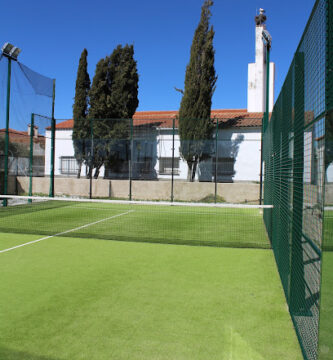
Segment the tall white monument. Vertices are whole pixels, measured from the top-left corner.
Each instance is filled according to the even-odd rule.
[[[260,9],[260,14],[254,18],[256,23],[255,32],[255,40],[256,44],[255,49],[255,63],[248,64],[248,107],[247,105],[248,112],[264,112],[266,107],[266,50],[262,38],[262,32],[266,27],[265,22],[266,18],[264,9]],[[270,71],[269,76],[269,110],[271,113],[274,103],[274,94],[275,72],[275,64],[270,61],[269,68]]]

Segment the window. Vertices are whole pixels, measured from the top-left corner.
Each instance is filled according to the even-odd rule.
[[[164,175],[172,175],[172,157],[163,157],[159,158],[159,174]],[[180,159],[178,158],[174,158],[173,165],[173,171],[174,175],[179,175],[179,163]]]
[[[234,167],[235,159],[233,158],[217,158],[217,176],[229,176],[234,175]],[[213,170],[212,168],[213,174],[215,174],[216,158],[213,158]]]
[[[61,174],[73,175],[78,173],[79,167],[78,163],[75,158],[76,157],[61,157],[61,166],[60,170]]]

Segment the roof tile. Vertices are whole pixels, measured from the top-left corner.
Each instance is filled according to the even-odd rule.
[[[220,124],[225,128],[236,127],[260,127],[262,121],[263,113],[258,112],[254,113],[250,113],[245,109],[223,109],[221,110],[211,110],[211,117],[214,119],[218,119]],[[140,111],[135,113],[133,117],[133,122],[134,126],[138,126],[155,124],[156,126],[164,128],[172,128],[174,118],[176,121],[176,128],[178,125],[178,118],[177,120],[178,111]],[[56,128],[60,130],[72,129],[74,123],[72,119],[68,119],[57,124]]]

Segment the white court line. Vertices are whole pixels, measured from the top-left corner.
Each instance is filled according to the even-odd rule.
[[[97,224],[120,216],[128,214],[134,211],[135,210],[129,210],[129,211],[119,214],[103,219],[97,221],[92,223],[86,224],[82,226],[52,235],[35,240],[22,244],[9,248],[2,250],[0,250],[0,253],[8,252],[9,251],[28,245],[35,243],[54,237],[59,236],[78,230]]]

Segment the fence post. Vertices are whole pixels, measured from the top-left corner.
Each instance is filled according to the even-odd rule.
[[[304,98],[304,53],[298,52],[295,56],[295,84],[294,88],[295,100],[294,108],[295,113],[294,122],[294,160],[293,183],[293,213],[291,250],[290,265],[289,303],[291,314],[299,313],[306,310],[304,308],[305,304],[305,288],[303,250],[302,244],[303,232],[303,200],[304,154],[304,113],[305,109]]]
[[[259,204],[262,205],[263,189],[263,161],[264,157],[263,150],[263,140],[266,129],[268,125],[269,117],[269,84],[270,68],[269,70],[270,64],[270,45],[268,42],[266,45],[266,94],[265,113],[262,120],[261,142],[261,150],[260,171],[260,189]]]
[[[91,141],[90,158],[89,177],[89,198],[92,199],[92,175],[93,171],[94,155],[94,137],[93,124],[93,120],[91,117],[90,122],[90,133]]]
[[[53,87],[52,104],[52,108],[51,129],[51,157],[50,182],[50,186],[49,197],[54,197],[54,179],[55,149],[55,127],[56,127],[54,114],[55,102],[55,87],[56,81],[57,80],[53,79]]]
[[[262,119],[261,136],[261,145],[260,164],[260,188],[259,201],[259,205],[262,205],[263,191],[263,156],[264,158],[263,151],[263,145],[264,129],[264,124],[265,114]]]
[[[130,151],[129,170],[129,199],[131,202],[132,198],[132,172],[133,154],[133,118],[131,118],[130,121]]]
[[[215,173],[214,177],[215,183],[215,187],[214,202],[217,203],[217,182],[218,164],[218,134],[219,122],[217,118],[216,126],[215,143]]]
[[[34,128],[34,113],[31,114],[30,131],[30,145],[29,164],[29,196],[32,196],[32,187],[33,169],[33,146]],[[27,201],[30,203],[33,201],[30,199]]]
[[[11,59],[12,58],[8,57],[8,62],[7,83],[7,87],[6,116],[6,120],[5,141],[5,146],[4,173],[4,195],[7,195],[8,189],[8,164],[9,142],[9,125],[10,103],[10,98],[11,76]],[[7,206],[7,199],[3,199],[3,206]]]
[[[171,202],[175,201],[174,200],[174,159],[175,141],[175,118],[173,118],[173,124],[172,141],[172,169],[171,186]]]

